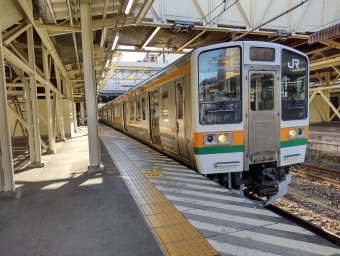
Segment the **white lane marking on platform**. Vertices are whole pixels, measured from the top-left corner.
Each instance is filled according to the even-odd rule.
[[[250,218],[237,216],[223,213],[219,213],[211,211],[208,211],[200,209],[196,209],[187,207],[179,206],[174,204],[174,205],[179,211],[192,214],[195,215],[202,216],[210,218],[214,218],[216,219],[239,223],[246,224],[259,227],[262,226],[274,224],[274,222],[267,221]]]
[[[155,163],[165,163],[165,161],[163,160],[146,159],[144,159],[146,158],[142,159],[132,157],[128,157],[129,159],[130,160],[136,162],[141,162],[150,164],[150,163],[154,164]]]
[[[275,217],[282,218],[277,215],[267,210],[262,209],[258,209],[251,207],[246,207],[235,205],[223,204],[216,202],[212,202],[201,200],[189,198],[180,197],[171,195],[165,195],[166,199],[182,202],[190,203],[203,206],[212,206],[216,208],[231,210],[248,213],[260,215]]]
[[[279,223],[271,225],[265,227],[268,228],[272,229],[285,231],[295,233],[299,233],[301,234],[315,236],[315,234],[298,226],[287,226],[286,224]]]
[[[175,185],[178,186],[182,186],[190,188],[195,188],[205,190],[216,191],[225,192],[228,191],[224,188],[214,188],[210,186],[196,185],[184,183],[177,182],[173,182],[161,180],[152,180],[152,183],[165,184]]]
[[[154,156],[145,156],[137,155],[139,156],[134,155],[130,154],[132,155],[125,155],[128,156],[130,158],[134,158],[138,160],[160,160],[165,162],[166,161],[170,159]]]
[[[205,217],[234,222],[250,225],[258,227],[262,227],[266,228],[270,225],[276,224],[276,222],[267,221],[263,220],[238,216],[223,213],[219,213],[215,212],[192,208],[175,205],[174,205],[179,211]],[[293,228],[293,225],[283,224],[282,225],[286,226],[285,228],[292,226]],[[278,226],[276,230],[282,230]],[[257,234],[259,233],[255,233],[253,234]]]
[[[319,245],[312,243],[305,242],[298,240],[289,239],[287,238],[277,237],[270,235],[263,234],[259,235],[259,233],[248,231],[238,231],[240,232],[231,233],[228,235],[249,239],[260,242],[272,244],[289,248],[301,250],[308,252],[313,253],[320,255],[330,255],[334,254],[339,253],[340,250],[335,248]]]
[[[159,190],[166,192],[173,192],[183,194],[199,196],[208,198],[212,198],[221,200],[238,202],[242,202],[251,204],[255,204],[253,202],[246,198],[235,196],[227,196],[233,193],[227,190],[226,195],[212,194],[203,192],[187,190],[172,188],[164,187],[155,185],[157,186],[155,187]]]
[[[217,241],[210,239],[206,239],[213,248],[219,252],[225,253],[229,255],[246,256],[281,256],[277,254],[274,254],[262,251],[234,245],[225,243],[221,243]]]
[[[225,234],[231,232],[239,231],[236,229],[224,226],[212,224],[204,222],[195,221],[195,220],[188,219],[189,222],[196,228],[214,232],[216,233]],[[287,225],[278,224],[274,224],[269,226],[265,226],[265,228],[268,228],[282,231],[286,231],[294,233],[297,233],[305,235],[315,236],[316,235],[307,230],[302,229],[302,228],[297,226],[293,226],[287,227]]]
[[[198,174],[198,173],[193,170],[187,168],[186,169],[183,165],[182,168],[176,168],[162,167],[162,170],[176,171],[178,173],[179,170],[181,173],[185,173]],[[200,175],[199,175],[197,176],[204,177]]]
[[[221,234],[225,234],[238,231],[238,230],[234,228],[217,225],[204,222],[196,221],[191,219],[187,219],[195,228],[209,231]]]
[[[218,185],[218,184],[208,179],[201,180],[197,179],[193,179],[178,177],[170,176],[166,176],[167,179],[173,180],[186,181],[194,183],[200,183],[205,184]],[[161,172],[164,173],[166,172]]]
[[[162,170],[162,173],[165,174],[170,175],[174,175],[174,177],[181,176],[179,177],[184,177],[195,178],[208,181],[212,182],[212,181],[205,177],[197,174],[197,173],[192,172],[191,174],[186,173],[182,173],[167,171]]]
[[[162,155],[158,153],[154,153],[150,152],[152,153],[135,152],[129,151],[130,152],[125,151],[124,154],[129,155],[141,156],[152,157],[158,157],[171,160],[173,159],[167,157],[167,156]]]
[[[184,173],[190,173],[192,174],[196,172],[187,168],[173,168],[160,166],[157,168],[161,168],[161,172],[163,170],[167,170],[179,172]]]
[[[170,164],[158,164],[159,166],[172,167],[177,166],[182,167],[182,165],[176,162],[174,162]]]
[[[132,153],[125,153],[127,152],[123,153],[128,156],[133,156],[143,158],[141,157],[153,158],[151,157],[155,158],[164,159],[173,161],[173,160],[165,156],[153,154],[148,154],[140,153],[136,154],[136,152]]]

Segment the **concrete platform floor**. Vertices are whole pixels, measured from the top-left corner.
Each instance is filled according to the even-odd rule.
[[[331,122],[317,123],[313,123],[309,125],[309,130],[311,135],[329,135],[333,134],[335,135],[340,134],[340,121],[333,121]]]
[[[130,193],[105,148],[101,144],[101,159],[105,168],[103,172],[88,174],[87,169],[89,161],[87,127],[81,126],[75,137],[64,142],[57,143],[57,154],[51,155],[43,155],[44,168],[22,168],[25,153],[17,156],[23,158],[17,166],[15,173],[16,187],[22,189],[23,196],[19,199],[0,199],[0,255],[105,255],[164,255],[142,216]]]

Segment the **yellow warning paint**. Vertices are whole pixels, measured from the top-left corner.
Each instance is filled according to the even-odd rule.
[[[142,174],[143,172],[145,176],[150,179],[151,178],[159,178],[164,176],[157,170],[155,169],[144,169],[146,170],[142,170]]]
[[[166,256],[181,255],[208,256],[214,256],[219,255],[194,227],[190,223],[146,177],[151,178],[162,177],[163,175],[155,169],[146,169],[141,171],[132,165],[131,163],[114,144],[110,138],[100,128],[101,137],[108,151],[113,153],[119,160],[114,162],[122,175],[129,177],[124,179],[130,190],[130,191],[144,215],[146,221],[159,243],[161,248]],[[158,174],[162,176],[154,176]]]

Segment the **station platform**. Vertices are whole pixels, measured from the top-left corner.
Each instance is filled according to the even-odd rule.
[[[336,136],[340,135],[340,121],[331,121],[333,122],[317,123],[313,123],[309,125],[309,133],[310,137],[317,136],[325,137],[328,136]]]
[[[335,169],[340,169],[340,121],[334,121],[332,122],[323,123],[315,124],[310,124],[309,129],[309,135],[305,160],[306,162],[318,165],[323,165],[328,168]]]
[[[105,125],[99,124],[101,147],[101,158],[105,171],[94,173],[87,173],[88,161],[87,127],[81,127],[75,137],[64,142],[57,143],[57,154],[43,156],[46,167],[38,169],[21,168],[14,173],[17,188],[22,190],[22,197],[18,199],[0,199],[0,255],[223,255],[339,255],[339,248],[329,242],[267,210],[260,204],[238,195],[152,149]]]

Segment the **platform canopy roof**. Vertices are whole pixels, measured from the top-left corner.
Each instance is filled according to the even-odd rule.
[[[289,46],[306,53],[310,59],[312,72],[330,72],[336,77],[340,72],[340,23],[340,3],[333,1],[323,7],[324,1],[278,1],[274,0],[264,1],[257,1],[256,7],[251,0],[207,1],[188,0],[15,0],[0,0],[0,13],[3,37],[7,49],[20,58],[27,56],[27,42],[26,33],[22,33],[13,40],[11,36],[25,29],[29,24],[34,27],[35,52],[37,57],[36,62],[37,67],[42,71],[42,56],[41,45],[43,41],[55,63],[51,67],[51,81],[55,75],[54,66],[58,66],[63,76],[72,83],[75,94],[84,95],[83,64],[80,19],[80,2],[87,1],[91,3],[95,68],[96,72],[97,91],[100,92],[116,67],[124,51],[153,52],[159,54],[183,53],[187,49],[192,49],[203,46],[235,40],[249,40],[274,42]],[[120,49],[121,46],[129,46],[129,49]]]

